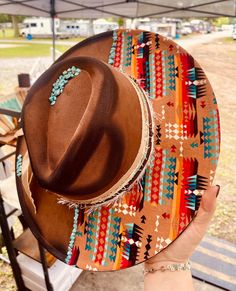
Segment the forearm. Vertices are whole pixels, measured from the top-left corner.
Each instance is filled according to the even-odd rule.
[[[173,271],[175,272],[167,271],[157,271],[153,273],[149,273],[145,275],[144,280],[144,291],[176,291],[180,290],[183,291],[192,291],[194,290],[192,277],[191,272],[190,270],[182,270],[178,271]]]

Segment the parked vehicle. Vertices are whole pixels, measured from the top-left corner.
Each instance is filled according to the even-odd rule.
[[[111,30],[115,30],[119,28],[118,24],[119,23],[115,22],[108,21],[104,19],[98,19],[93,21],[93,26],[94,34],[97,34]]]
[[[178,23],[175,19],[166,19],[162,21],[164,22],[159,22],[155,20],[147,18],[142,18],[144,19],[136,19],[135,22],[135,28],[137,28],[143,30],[152,31],[150,32],[158,33],[164,36],[171,38],[176,38],[178,31],[179,24]]]
[[[50,18],[38,17],[39,18],[33,17],[31,18],[26,18],[23,23],[23,27],[20,31],[20,34],[23,36],[28,38],[28,36],[39,37],[43,38],[44,37],[50,37],[52,34],[52,22]],[[59,19],[55,19],[55,32],[57,33],[60,23]]]
[[[183,23],[182,22],[181,33],[183,35],[187,35],[191,34],[193,30],[192,29],[191,24],[187,22]]]
[[[236,30],[235,30],[232,35],[233,40],[236,40]]]
[[[236,24],[234,24],[232,28],[232,36],[233,40],[236,40]]]
[[[193,31],[194,32],[201,33],[205,33],[207,34],[212,32],[212,27],[210,23],[209,22],[198,19],[195,19],[190,21]]]
[[[118,25],[117,22],[111,22],[104,19],[98,19],[93,21],[87,20],[63,20],[56,18],[55,21],[55,34],[57,38],[65,38],[81,36],[87,37],[96,34],[110,30],[118,29]],[[47,38],[52,36],[52,22],[51,18],[37,17],[33,17],[31,18],[26,18],[23,23],[23,27],[20,31],[21,35],[29,39],[34,38]]]

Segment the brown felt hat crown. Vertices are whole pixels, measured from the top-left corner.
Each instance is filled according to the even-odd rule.
[[[150,154],[151,119],[147,101],[143,100],[146,94],[137,90],[134,81],[119,71],[99,60],[89,57],[79,57],[57,63],[46,72],[30,90],[22,110],[23,128],[30,158],[32,170],[40,185],[50,191],[55,192],[68,199],[72,199],[77,202],[94,203],[103,197],[103,201],[110,198],[110,196],[120,190],[124,177],[131,182],[129,176],[137,176],[143,168]],[[144,161],[142,157],[146,143],[149,149]],[[144,140],[144,130],[149,131],[145,133],[149,140]],[[136,114],[130,114],[131,110]],[[139,98],[141,93],[143,98]]]

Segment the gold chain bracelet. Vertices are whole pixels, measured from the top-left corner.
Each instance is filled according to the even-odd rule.
[[[156,273],[154,272],[159,271],[163,272],[169,270],[167,271],[172,271],[189,270],[191,269],[191,266],[189,261],[188,261],[184,263],[180,263],[174,264],[163,265],[158,268],[150,267],[152,268],[144,269],[144,275],[148,274],[149,273]]]

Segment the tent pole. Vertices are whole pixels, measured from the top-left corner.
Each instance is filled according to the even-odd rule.
[[[50,3],[51,1],[51,11],[50,11],[52,22],[52,43],[53,49],[52,53],[53,57],[53,62],[54,62],[56,57],[55,56],[55,42],[56,38],[55,33],[55,15],[56,17],[55,8],[55,0],[51,0]]]

